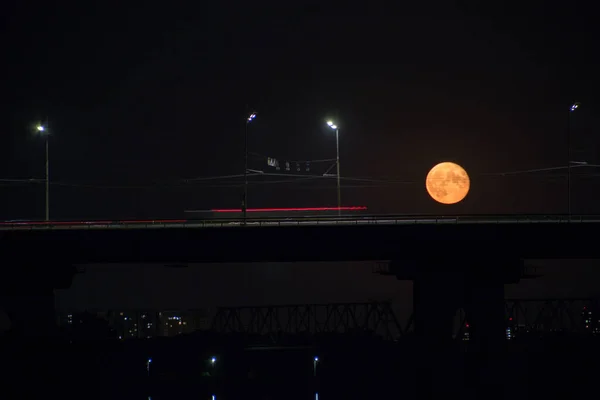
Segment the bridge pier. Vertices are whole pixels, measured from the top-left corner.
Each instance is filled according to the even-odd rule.
[[[1,306],[7,315],[11,323],[10,330],[11,336],[21,338],[42,338],[44,339],[56,336],[58,329],[54,305],[55,296],[52,288],[37,288],[30,291],[24,289],[19,292],[2,296],[2,302]]]
[[[58,329],[55,305],[55,289],[62,289],[70,287],[73,278],[76,272],[76,268],[72,266],[63,266],[47,265],[33,267],[19,265],[15,266],[5,266],[0,276],[0,307],[7,315],[11,323],[9,335],[15,338],[24,339],[45,339],[55,337],[58,333]]]
[[[506,335],[504,303],[504,283],[517,283],[523,268],[521,260],[512,258],[504,258],[484,263],[479,260],[466,259],[456,260],[450,264],[447,259],[407,260],[390,262],[390,273],[395,274],[398,279],[413,281],[414,326],[418,344],[417,368],[419,396],[423,398],[436,398],[447,393],[456,383],[455,369],[456,359],[462,355],[452,351],[456,346],[453,337],[456,311],[461,307],[465,310],[470,332],[469,351],[466,355],[465,385],[472,388],[476,393],[476,398],[502,398],[502,374],[503,368],[502,357],[506,343]]]
[[[451,361],[451,354],[454,315],[460,303],[455,286],[461,282],[447,273],[442,276],[436,276],[432,274],[421,274],[413,280],[413,306],[414,330],[417,340],[416,356],[417,380],[416,384],[419,397],[424,399],[433,398],[441,398],[441,395],[447,395],[445,382],[452,380],[444,372],[449,370],[448,365]],[[439,382],[442,377],[444,382]]]
[[[470,331],[470,346],[472,350],[472,357],[467,365],[466,382],[469,386],[474,383],[478,398],[482,396],[486,398],[503,398],[503,357],[506,347],[506,325],[504,305],[504,282],[497,280],[469,282],[464,307]]]

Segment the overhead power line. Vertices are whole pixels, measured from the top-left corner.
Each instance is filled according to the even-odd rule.
[[[33,178],[12,178],[14,179],[6,178],[0,178],[0,182],[15,183],[36,183],[45,182],[45,179]]]
[[[109,185],[61,181],[50,181],[51,186],[98,189],[145,189],[168,188],[232,188],[243,187],[243,182],[218,184],[217,181],[224,181],[243,177],[243,174],[226,175],[178,179],[169,182],[165,182],[134,185]],[[285,173],[260,172],[248,174],[249,177],[273,178],[287,178],[276,180],[254,180],[249,182],[251,186],[282,184],[293,184],[319,180],[327,182],[334,182],[337,177],[336,175],[320,175]],[[539,173],[566,171],[568,166],[551,167],[486,173],[482,173],[471,177],[472,182],[482,178],[520,176],[533,175],[534,178],[543,180],[559,178],[563,175],[551,174],[541,174]],[[347,183],[344,187],[351,188],[389,187],[395,185],[421,184],[424,180],[379,179],[368,177],[341,177],[340,179]],[[0,178],[0,183],[4,185],[23,184],[34,184],[45,183],[45,179],[33,178]],[[572,169],[591,168],[600,168],[600,165],[592,164],[578,164],[570,166]],[[599,177],[598,172],[588,174],[580,174],[579,177]],[[350,185],[351,181],[358,184]]]
[[[555,167],[551,167],[541,168],[522,170],[517,170],[501,172],[485,173],[479,175],[486,176],[503,176],[523,174],[532,174],[542,172],[551,172],[555,171],[568,170],[569,166],[559,166]],[[585,163],[586,164],[579,164],[571,165],[571,169],[580,168],[596,168],[600,167],[600,165],[593,164],[589,164]]]
[[[242,174],[234,174],[234,175],[212,176],[206,177],[186,178],[182,179],[182,181],[187,182],[210,181],[212,180],[227,179],[242,178],[246,175]],[[256,175],[254,174],[250,174],[247,176]]]

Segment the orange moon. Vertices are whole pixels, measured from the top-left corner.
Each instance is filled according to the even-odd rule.
[[[430,196],[436,201],[443,204],[455,204],[463,200],[468,194],[470,187],[470,180],[468,174],[460,165],[450,162],[443,162],[436,165],[431,169],[426,178],[426,189]]]

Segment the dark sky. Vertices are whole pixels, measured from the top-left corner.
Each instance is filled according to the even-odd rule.
[[[163,3],[136,5],[94,1],[80,3],[5,1],[2,7],[2,50],[5,69],[2,89],[7,105],[0,120],[0,179],[44,178],[44,141],[33,133],[36,122],[49,118],[50,130],[52,218],[181,218],[184,210],[240,206],[239,179],[189,183],[182,179],[243,173],[243,145],[246,104],[260,113],[250,127],[250,151],[284,159],[316,160],[335,157],[335,139],[324,123],[329,116],[339,123],[342,175],[404,182],[383,185],[344,180],[343,204],[368,206],[374,213],[561,213],[566,211],[565,173],[500,175],[486,174],[566,165],[568,107],[576,100],[583,104],[571,120],[574,158],[598,165],[599,127],[597,27],[591,5],[526,3],[482,5],[473,9],[454,5],[400,5],[388,9],[373,5],[352,6],[345,2],[189,2],[187,6]],[[250,186],[250,207],[292,207],[336,205],[334,181],[315,180],[280,184],[264,179]],[[431,166],[448,159],[464,166],[472,178],[472,190],[464,202],[451,207],[434,204],[425,192],[424,179]],[[0,219],[42,219],[44,197],[42,184],[4,182],[0,188]],[[573,212],[597,213],[598,180],[592,167],[573,170]],[[251,168],[266,168],[263,161],[252,157]],[[321,173],[322,164],[312,165],[312,173]]]
[[[569,106],[574,100],[584,104],[574,119],[573,142],[585,143],[583,158],[597,164],[598,129],[596,32],[591,10],[575,3],[562,7],[520,5],[516,7],[400,6],[393,8],[312,3],[220,2],[183,6],[146,4],[142,7],[91,1],[77,6],[53,2],[12,1],[4,4],[3,54],[9,68],[5,73],[8,114],[1,122],[1,178],[44,177],[43,140],[32,133],[32,123],[49,117],[51,132],[52,215],[56,218],[182,217],[182,210],[240,206],[240,187],[217,188],[182,182],[183,178],[243,173],[243,131],[246,103],[260,114],[250,128],[250,150],[282,159],[309,160],[335,157],[335,139],[323,123],[328,116],[337,116],[341,130],[341,176],[400,180],[408,183],[366,188],[353,181],[344,181],[343,203],[366,205],[376,213],[457,213],[564,212],[566,200],[564,177],[545,177],[535,173],[501,178],[482,174],[566,165],[566,130]],[[248,205],[258,207],[336,205],[334,181],[252,185]],[[474,185],[465,202],[451,208],[432,203],[423,187],[426,173],[438,161],[453,160],[467,168]],[[14,184],[2,187],[0,218],[39,218],[43,216],[43,184]],[[573,186],[575,212],[593,212],[593,206],[582,192],[596,187],[599,179],[586,177]],[[218,180],[210,186],[237,185],[240,181]],[[264,169],[266,163],[253,158],[251,167]],[[313,171],[320,174],[322,165],[313,165]]]

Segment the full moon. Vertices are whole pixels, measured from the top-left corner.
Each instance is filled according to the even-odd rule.
[[[468,174],[460,165],[450,162],[443,162],[436,165],[431,169],[426,178],[426,189],[430,196],[436,201],[443,204],[456,204],[465,198],[469,191],[470,187],[470,180]]]

